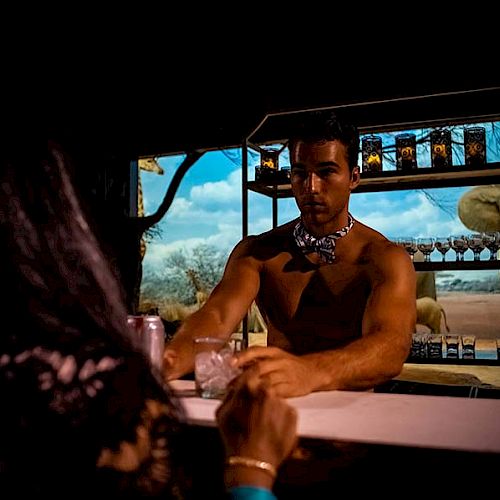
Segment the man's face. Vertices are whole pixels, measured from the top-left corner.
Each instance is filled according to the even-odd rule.
[[[349,169],[345,145],[338,140],[312,143],[298,141],[290,153],[291,165],[291,178],[292,190],[306,227],[329,230],[329,223],[335,227],[339,215],[347,212],[348,203],[351,190],[359,184],[359,171],[356,166],[352,175]]]

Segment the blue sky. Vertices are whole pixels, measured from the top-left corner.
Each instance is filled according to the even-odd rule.
[[[228,252],[241,238],[241,150],[229,150],[226,155],[220,151],[208,152],[192,167],[185,176],[169,211],[160,224],[163,236],[149,245],[144,262],[145,267],[155,267],[160,265],[164,256],[174,250],[191,248],[201,243],[208,243]],[[463,226],[456,214],[456,206],[460,197],[469,187],[426,190],[427,194],[421,190],[368,193],[355,193],[351,196],[350,209],[355,218],[391,238],[402,236],[445,236],[472,232]],[[157,158],[158,162],[165,172],[163,176],[146,172],[141,172],[146,214],[154,212],[163,198],[175,171],[183,156]],[[249,234],[256,234],[272,228],[272,199],[249,191]],[[279,200],[278,212],[280,224],[297,217],[298,213],[294,199]],[[500,162],[499,144],[494,144],[488,131],[491,126],[487,124],[488,162]],[[429,154],[425,146],[419,146],[418,167],[430,166]],[[253,180],[255,167],[259,162],[256,154],[249,158],[249,178]],[[453,164],[463,164],[463,148],[457,147],[454,152]],[[394,134],[382,134],[384,147],[394,145]],[[280,157],[280,165],[285,166],[289,164],[286,149]],[[463,141],[461,128],[454,136],[454,141]],[[428,131],[415,131],[417,138]],[[447,260],[454,258],[454,252],[450,250]],[[394,169],[386,162],[383,170]],[[439,254],[434,251],[433,260],[439,260]],[[444,209],[433,203],[432,199],[437,200]],[[472,260],[472,251],[465,255]],[[484,251],[483,260],[488,254]]]

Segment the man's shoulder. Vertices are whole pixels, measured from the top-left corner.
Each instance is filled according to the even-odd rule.
[[[295,227],[299,220],[298,218],[278,226],[268,231],[264,232],[259,235],[261,237],[279,237],[288,236],[292,234]]]
[[[238,245],[245,253],[260,258],[267,260],[278,253],[287,250],[291,244],[293,236],[293,230],[298,220],[298,219],[284,224],[265,232],[255,235],[250,235],[244,238]]]
[[[397,261],[409,261],[409,257],[404,249],[374,229],[361,223],[359,239],[362,247],[362,251],[361,253],[363,260],[378,267],[383,266],[385,263]]]
[[[382,248],[389,240],[379,232],[372,228],[356,220],[355,230],[353,231],[353,235],[356,235],[356,239],[359,246],[361,247],[363,255],[369,255],[374,252]]]
[[[250,236],[246,238],[256,244],[267,244],[271,242],[275,243],[281,240],[284,241],[288,239],[293,235],[293,231],[299,219],[296,219],[256,235]]]

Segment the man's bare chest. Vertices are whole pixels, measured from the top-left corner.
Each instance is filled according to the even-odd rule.
[[[259,297],[267,303],[272,303],[287,310],[296,309],[299,303],[308,303],[312,305],[334,306],[358,300],[365,296],[370,287],[370,279],[364,267],[350,264],[334,264],[322,266],[312,266],[305,263],[305,266],[294,268],[290,266],[273,264],[266,266],[261,274],[261,286]]]

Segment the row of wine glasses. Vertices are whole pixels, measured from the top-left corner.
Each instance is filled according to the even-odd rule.
[[[445,262],[446,253],[451,249],[455,250],[456,257],[456,261],[464,261],[464,254],[469,249],[473,251],[475,261],[479,261],[481,253],[486,247],[490,251],[489,260],[497,260],[497,253],[500,248],[500,232],[489,232],[487,233],[477,233],[466,235],[461,235],[442,237],[425,237],[421,238],[405,237],[400,237],[395,240],[396,243],[404,248],[410,255],[413,259],[415,252],[420,251],[424,256],[424,262],[430,262],[430,255],[435,249],[442,254],[442,261]]]

